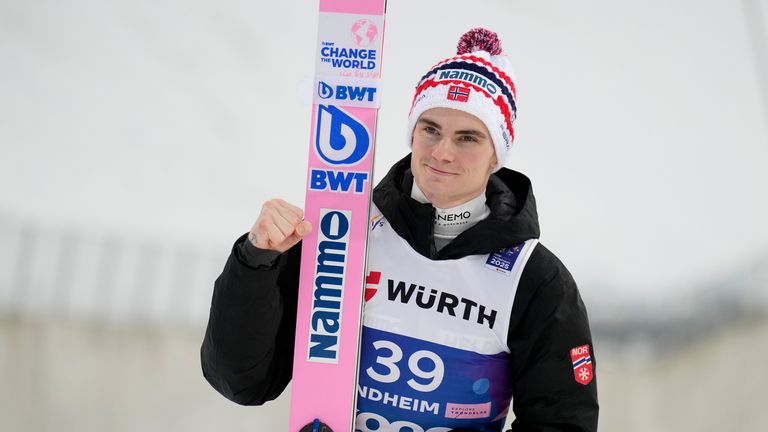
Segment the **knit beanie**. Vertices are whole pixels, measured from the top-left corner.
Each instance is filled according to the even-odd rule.
[[[417,86],[409,115],[407,132],[408,146],[412,144],[413,132],[417,121],[426,110],[437,107],[451,108],[469,113],[480,119],[485,124],[492,139],[498,163],[494,168],[494,172],[501,168],[507,160],[514,137],[513,123],[516,117],[516,91],[512,67],[507,57],[502,55],[501,44],[496,33],[482,28],[476,28],[467,32],[460,38],[457,48],[457,55],[439,62],[424,75]]]

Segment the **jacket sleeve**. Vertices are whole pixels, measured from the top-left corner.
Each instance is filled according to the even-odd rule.
[[[278,397],[291,379],[300,253],[300,243],[282,254],[254,249],[250,253],[242,243],[247,241],[243,235],[235,244],[222,272],[215,282],[208,324],[201,349],[201,361],[204,378],[219,392],[227,398],[241,405],[259,405]]]
[[[513,409],[515,416],[511,432],[593,432],[597,430],[598,409],[596,379],[592,376],[583,375],[586,384],[579,383],[575,378],[571,352],[573,348],[588,345],[593,375],[596,369],[593,345],[586,310],[572,276],[559,260],[540,243],[534,251],[521,278],[513,310],[508,341],[513,363]]]

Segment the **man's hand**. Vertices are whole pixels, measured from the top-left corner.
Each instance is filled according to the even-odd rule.
[[[312,231],[312,225],[307,221],[303,220],[303,210],[281,199],[273,199],[264,203],[259,216],[250,231],[248,239],[257,248],[277,251],[282,253],[289,249]]]

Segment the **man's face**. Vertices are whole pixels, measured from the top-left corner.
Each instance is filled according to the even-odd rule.
[[[424,112],[417,122],[413,132],[411,168],[417,185],[434,206],[440,208],[449,208],[466,202],[478,196],[485,188],[490,175],[497,161],[490,134],[482,121],[476,117],[462,111],[445,108],[433,108]]]

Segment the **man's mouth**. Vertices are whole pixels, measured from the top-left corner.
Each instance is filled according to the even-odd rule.
[[[445,176],[452,176],[457,174],[451,172],[445,171],[439,169],[429,165],[425,165],[429,171],[438,175]]]

